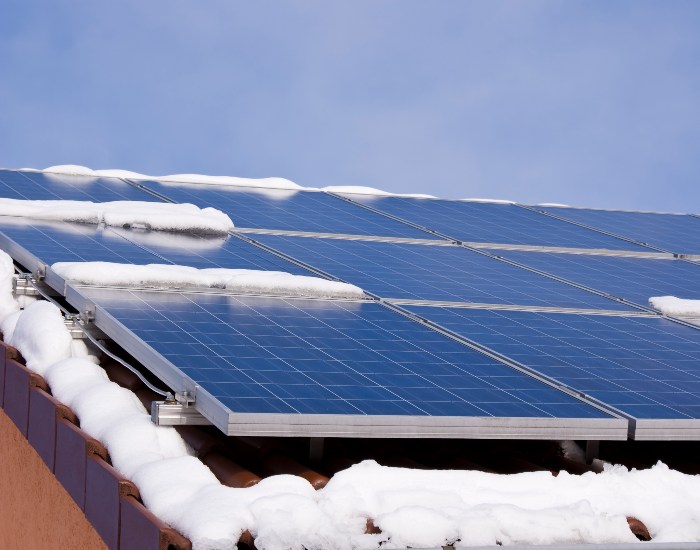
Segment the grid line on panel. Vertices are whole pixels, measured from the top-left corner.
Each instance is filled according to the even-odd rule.
[[[621,310],[574,308],[542,306],[531,306],[488,303],[466,302],[451,302],[432,300],[422,300],[387,298],[380,298],[380,302],[385,302],[400,306],[406,305],[429,306],[464,309],[480,309],[495,310],[518,311],[561,313],[614,316],[653,317],[659,316],[658,312],[642,310],[636,311],[627,309]]]
[[[456,244],[455,241],[447,240],[394,237],[390,237],[373,235],[366,235],[316,232],[300,231],[290,231],[282,230],[236,227],[231,233],[247,235],[266,235],[300,237],[311,237],[332,239],[339,240],[354,240],[374,242],[385,242],[411,244],[419,244],[435,246],[450,246]]]
[[[700,221],[695,216],[684,214],[668,214],[658,213],[564,207],[543,207],[544,211],[550,216],[562,218],[573,222],[587,225],[642,242],[648,247],[683,256],[700,254]]]
[[[627,305],[604,294],[509,261],[483,251],[472,250],[459,245],[438,247],[397,243],[331,240],[309,237],[289,237],[262,235],[257,240],[268,246],[336,278],[359,286],[373,295],[388,299],[425,300],[459,302],[488,303],[543,307],[560,307],[582,309],[630,309]]]
[[[689,327],[661,317],[636,318],[505,311],[470,311],[468,316],[456,309],[408,306],[409,311],[476,343],[505,356],[555,381],[637,419],[700,419],[700,334]]]
[[[443,238],[460,242],[553,246],[559,247],[616,250],[648,251],[649,248],[562,220],[547,216],[512,203],[506,204],[438,199],[425,199],[385,196],[366,196],[343,194],[343,198],[369,209],[420,227],[424,227]]]
[[[153,180],[138,182],[139,188],[148,189],[172,201],[193,203],[199,206],[210,206],[226,212],[237,226],[252,228],[313,232],[324,232],[406,238],[428,239],[431,235],[412,226],[369,211],[322,191],[259,188],[243,186],[222,186],[202,184],[167,184]]]
[[[264,298],[178,295],[166,296],[138,291],[121,293],[113,302],[104,299],[105,290],[88,290],[86,296],[106,310],[196,382],[199,375],[202,387],[235,411],[315,414],[439,416],[605,418],[609,415],[461,344],[375,303],[295,300]],[[514,390],[543,389],[537,399],[525,400],[512,394]]]

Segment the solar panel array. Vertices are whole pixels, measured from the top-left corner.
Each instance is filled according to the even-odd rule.
[[[593,439],[700,439],[700,331],[691,321],[666,317],[649,308],[648,299],[659,294],[699,299],[700,266],[692,260],[700,247],[700,221],[695,216],[534,207],[512,204],[331,193],[296,189],[270,189],[55,175],[36,172],[0,171],[0,198],[40,199],[182,201],[222,209],[237,226],[228,237],[208,237],[0,217],[0,245],[30,271],[61,261],[109,261],[138,264],[157,263],[283,271],[351,282],[367,291],[366,300],[306,299],[235,294],[225,291],[92,288],[47,278],[77,309],[95,308],[94,323],[176,391],[195,391],[195,408],[228,434],[319,436],[572,438]]]

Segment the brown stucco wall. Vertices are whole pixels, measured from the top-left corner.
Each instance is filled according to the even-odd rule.
[[[82,512],[32,447],[4,412],[0,408],[0,548],[4,550],[31,550],[67,548],[78,550],[100,550],[108,548]]]

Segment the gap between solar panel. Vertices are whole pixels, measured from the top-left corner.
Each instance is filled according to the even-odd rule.
[[[669,253],[673,252],[630,238],[626,237],[622,235],[600,229],[593,226],[572,220],[562,216],[558,216],[547,211],[523,204],[516,204],[516,206],[568,223],[599,233],[618,239],[643,247],[660,252]]]
[[[548,273],[548,272],[533,268],[529,266],[489,252],[469,247],[463,244],[464,247],[474,251],[494,258],[509,264],[526,270],[548,278],[580,289],[597,295],[615,302],[621,303],[640,310],[658,314],[654,309],[647,306],[641,305],[582,284],[577,283],[571,280]]]
[[[631,419],[631,417],[618,409],[588,395],[551,377],[547,376],[484,345],[478,343],[436,322],[430,320],[389,301],[381,301],[383,305],[436,331],[513,369],[567,394],[617,418]],[[633,426],[629,426],[629,434],[633,433]]]

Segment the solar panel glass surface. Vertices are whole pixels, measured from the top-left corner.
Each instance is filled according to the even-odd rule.
[[[0,233],[47,265],[57,262],[70,262],[99,261],[140,264],[163,263],[162,259],[154,253],[136,245],[108,229],[103,229],[95,225],[58,222],[48,222],[9,217],[0,217]]]
[[[137,201],[160,202],[157,198],[117,178],[100,178],[85,176],[76,176],[35,172],[22,172],[6,170],[0,170],[0,197],[24,200],[69,200],[99,202],[120,201]]]
[[[409,198],[405,197],[385,197],[354,195],[344,195],[353,200],[465,242],[606,249],[615,250],[647,250],[643,247],[543,215],[512,204],[489,203]]]
[[[491,257],[471,251],[459,246],[443,246],[284,236],[256,235],[255,239],[271,247],[384,298],[447,301],[593,309],[630,309],[620,303],[517,267]]]
[[[384,236],[389,237],[431,239],[432,235],[332,196],[322,192],[223,186],[198,184],[167,184],[154,181],[140,181],[139,183],[179,203],[193,203],[200,207],[209,206],[222,210],[229,215],[237,227],[296,231]]]
[[[576,208],[547,207],[542,209],[553,214],[658,247],[669,252],[691,254],[700,254],[700,219],[686,215],[600,210]]]
[[[607,418],[606,414],[389,310],[376,303],[306,300],[197,294],[91,289],[83,287],[79,291],[106,311],[198,385],[217,398],[225,408],[241,413],[496,417],[571,418]]]
[[[700,331],[659,317],[628,317],[483,310],[409,306],[411,311],[579,391],[598,399],[633,417],[641,419],[700,419]],[[517,394],[524,398],[528,394]]]
[[[302,275],[314,275],[310,271],[254,245],[232,236],[201,236],[186,234],[152,231],[143,232],[113,227],[110,231],[156,254],[168,263],[193,267],[200,269],[208,268],[251,269],[270,271],[281,271]]]
[[[638,304],[648,306],[649,297],[671,295],[688,299],[700,299],[700,266],[686,261],[667,259],[653,259],[550,253],[494,250],[495,253],[523,264],[631,301]]]
[[[12,217],[0,217],[0,233],[47,265],[59,262],[103,261],[130,264],[172,264],[203,268],[250,269],[270,271],[283,271],[295,274],[312,275],[307,270],[234,237],[206,237],[165,232],[104,228],[97,225],[39,221]]]

